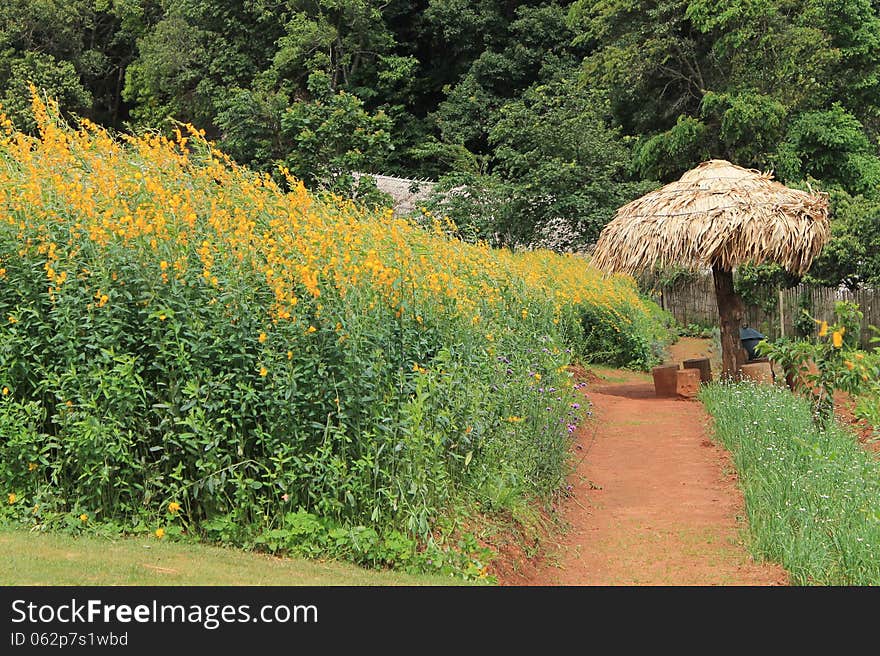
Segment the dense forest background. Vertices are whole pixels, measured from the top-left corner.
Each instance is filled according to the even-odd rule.
[[[709,158],[724,158],[742,166],[771,170],[787,185],[825,189],[832,194],[834,238],[808,277],[819,284],[880,285],[880,2],[874,0],[578,0],[574,2],[467,0],[8,0],[0,6],[0,101],[18,128],[30,129],[28,81],[59,100],[64,111],[121,131],[170,130],[174,120],[193,123],[241,163],[268,172],[283,164],[310,186],[373,201],[380,199],[368,178],[354,179],[353,170],[439,180],[438,190],[458,191],[428,204],[453,216],[466,235],[501,245],[543,245],[559,250],[582,248],[594,241],[617,207]],[[750,274],[758,283],[783,280],[782,272],[767,266]]]

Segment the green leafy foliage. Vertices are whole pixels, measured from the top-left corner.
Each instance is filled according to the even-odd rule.
[[[325,75],[313,74],[308,85],[314,100],[294,103],[280,116],[281,137],[294,145],[283,162],[297,178],[329,189],[350,191],[354,183],[352,171],[378,170],[391,148],[391,121],[381,110],[372,116],[364,110],[362,101],[355,96],[343,91],[333,93]]]
[[[863,354],[856,353],[863,314],[855,303],[840,300],[835,306],[835,323],[831,325],[824,321],[814,321],[820,326],[813,341],[781,339],[775,342],[762,341],[755,347],[758,353],[779,364],[785,373],[787,384],[792,390],[803,389],[811,400],[814,420],[818,427],[827,428],[834,419],[835,391],[840,390],[856,395],[863,393],[870,378],[863,362]]]
[[[431,209],[447,213],[460,227],[476,237],[505,245],[528,244],[558,250],[577,250],[594,241],[617,207],[653,187],[653,183],[633,181],[630,176],[631,155],[629,144],[609,123],[607,102],[600,95],[581,88],[566,76],[530,88],[518,99],[507,102],[495,111],[495,121],[488,133],[488,140],[494,152],[491,162],[492,173],[481,171],[473,158],[459,161],[472,170],[451,174],[442,180]]]
[[[530,88],[517,100],[506,104],[499,110],[499,118],[488,135],[495,152],[496,174],[518,187],[509,215],[517,218],[517,223],[505,226],[517,242],[531,241],[542,236],[553,241],[557,251],[595,242],[602,227],[610,220],[615,208],[645,192],[651,185],[626,183],[631,154],[625,142],[609,125],[607,104],[602,97],[581,88],[570,79],[560,78],[550,83]]]
[[[805,277],[805,281],[821,285],[833,286],[842,284],[854,289],[864,285],[876,287],[880,284],[880,200],[859,195],[854,196],[842,191],[831,191],[833,213],[831,226],[832,237]]]
[[[809,177],[822,180],[831,185],[837,186],[850,193],[876,196],[880,187],[880,160],[877,156],[876,146],[871,144],[860,122],[839,104],[834,104],[830,110],[804,113],[790,126],[786,140],[781,144],[776,158],[779,172],[784,179],[801,180]]]
[[[782,102],[770,96],[754,93],[722,94],[706,92],[701,107],[701,116],[712,123],[727,159],[737,162],[752,162],[763,167],[767,162],[768,154],[773,152],[784,133],[788,109]],[[788,176],[789,179],[799,179],[794,176]]]
[[[49,97],[56,98],[65,111],[71,113],[81,113],[92,105],[92,97],[88,90],[84,88],[73,65],[68,61],[56,61],[52,55],[35,52],[28,52],[21,58],[8,62],[8,76],[2,101],[2,105],[13,122],[25,129],[32,130],[36,127],[30,111],[30,85],[33,84]]]
[[[663,132],[650,137],[639,147],[636,157],[636,163],[643,175],[655,176],[662,179],[676,177],[691,167],[693,162],[703,161],[710,157],[707,134],[708,130],[707,126],[696,118],[680,116],[674,126]]]
[[[759,265],[746,264],[737,268],[734,280],[735,291],[746,304],[760,307],[766,312],[773,312],[778,306],[778,290],[792,287],[798,284],[800,279],[774,263],[764,263]]]

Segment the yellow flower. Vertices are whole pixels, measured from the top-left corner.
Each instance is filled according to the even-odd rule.
[[[2,394],[5,396],[7,396],[10,392],[9,388],[5,386],[2,389]]]
[[[83,523],[87,522],[89,518],[87,514],[84,513],[80,515],[79,518]]]
[[[263,377],[267,376],[268,372],[267,368],[265,366],[261,366],[259,374],[262,378]]]
[[[30,462],[28,465],[28,471],[33,471],[37,469],[38,467],[37,463],[33,462]]]
[[[160,321],[165,321],[167,317],[164,313],[162,314],[160,314],[158,318],[159,318]]]
[[[534,378],[536,381],[540,381],[541,379],[541,375],[540,373],[536,373],[534,374]]]
[[[522,417],[516,416],[511,416],[507,418],[507,421],[511,423],[518,423],[523,421]]]
[[[308,329],[305,331],[308,333],[313,333],[317,330],[315,326],[311,325],[310,325]]]
[[[8,502],[9,504],[13,504],[15,503],[17,499],[17,495],[14,493],[9,493],[8,496]]]
[[[178,512],[181,508],[181,505],[177,502],[171,502],[168,506],[168,511],[173,514]]]
[[[835,348],[841,348],[843,341],[843,336],[842,332],[838,331],[834,331],[832,335],[832,343]]]
[[[156,538],[161,539],[165,536],[165,532],[164,528],[161,527],[156,529],[155,534]]]
[[[858,354],[855,354],[855,358],[860,361],[864,359],[864,354],[860,353],[856,353]]]
[[[288,350],[287,353],[287,359],[290,360],[292,359],[293,355],[292,351]]]
[[[160,268],[162,271],[166,271],[168,267],[169,266],[167,261],[163,260],[160,263]]]
[[[8,321],[10,324],[14,324],[18,322],[17,318],[10,314],[9,316],[8,314]]]
[[[267,340],[267,336],[265,332],[261,332],[258,338],[259,343],[263,343]]]
[[[848,360],[847,359],[844,363],[848,370],[852,371],[855,367],[854,363]]]
[[[526,309],[524,309],[521,311],[521,315],[523,319],[526,319],[528,315],[528,313]]]
[[[827,321],[822,321],[820,324],[820,330],[819,328],[818,336],[823,337],[827,335],[828,331],[828,325]]]

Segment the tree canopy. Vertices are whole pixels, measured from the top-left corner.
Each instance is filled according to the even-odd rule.
[[[64,111],[118,130],[172,130],[175,121],[192,122],[240,162],[271,173],[284,166],[310,186],[377,200],[351,173],[370,172],[439,180],[438,190],[458,189],[457,195],[436,198],[430,205],[450,213],[467,234],[503,244],[544,245],[559,249],[587,247],[619,206],[712,157],[773,172],[785,184],[832,191],[834,240],[810,274],[828,284],[880,284],[880,250],[871,247],[880,231],[880,5],[868,0],[276,0],[10,0],[0,7],[0,102],[15,124],[28,130],[28,84],[58,99]]]

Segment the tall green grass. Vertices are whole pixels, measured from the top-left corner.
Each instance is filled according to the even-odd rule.
[[[792,583],[799,585],[880,585],[880,463],[860,447],[852,434],[834,422],[828,430],[820,431],[812,422],[809,402],[784,389],[747,383],[709,385],[700,395],[713,419],[716,436],[733,455],[744,493],[752,537],[751,548],[756,557],[781,563],[790,572]]]

